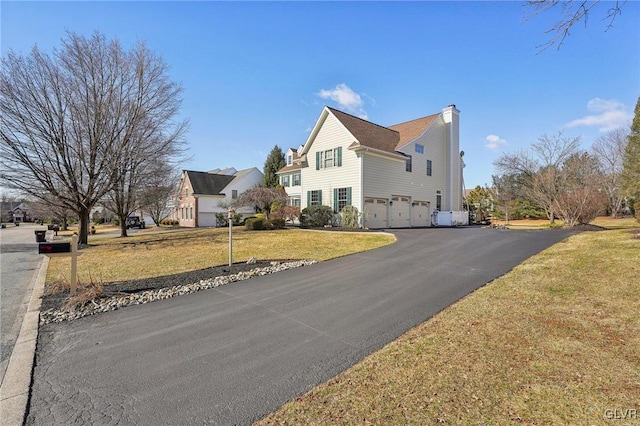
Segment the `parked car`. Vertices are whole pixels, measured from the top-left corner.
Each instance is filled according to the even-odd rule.
[[[126,229],[133,228],[145,229],[145,222],[138,216],[129,216],[126,221]]]

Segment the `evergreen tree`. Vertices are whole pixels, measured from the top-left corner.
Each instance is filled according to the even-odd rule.
[[[628,143],[626,147],[623,159],[622,181],[624,190],[626,195],[636,200],[640,200],[640,98],[639,96],[635,109],[635,115],[633,120],[628,138]]]
[[[275,145],[269,154],[266,160],[264,165],[263,178],[263,186],[269,188],[275,188],[279,184],[278,179],[276,172],[286,165],[284,153],[281,148],[277,145]]]

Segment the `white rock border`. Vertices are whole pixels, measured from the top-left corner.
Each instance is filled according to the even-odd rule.
[[[138,305],[188,294],[207,289],[218,287],[229,283],[246,280],[256,276],[268,275],[286,270],[318,263],[314,260],[300,260],[285,262],[271,262],[270,266],[255,269],[225,276],[219,276],[194,283],[138,292],[124,295],[113,296],[90,301],[82,307],[70,310],[49,309],[40,312],[40,325],[76,320],[83,317],[116,310],[127,306]]]

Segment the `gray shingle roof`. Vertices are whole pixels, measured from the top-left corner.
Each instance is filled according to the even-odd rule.
[[[235,177],[235,176],[216,174],[206,172],[190,171],[185,171],[192,186],[192,191],[194,194],[209,195],[221,195],[220,193]]]

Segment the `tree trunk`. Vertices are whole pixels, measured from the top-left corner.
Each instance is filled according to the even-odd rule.
[[[79,233],[78,238],[79,238],[78,243],[81,244],[88,244],[89,220],[90,209],[84,208],[80,208],[80,211],[78,212],[80,223]]]
[[[128,237],[127,230],[127,216],[122,217],[122,216],[119,215],[120,226],[120,230],[121,232],[120,237]]]

